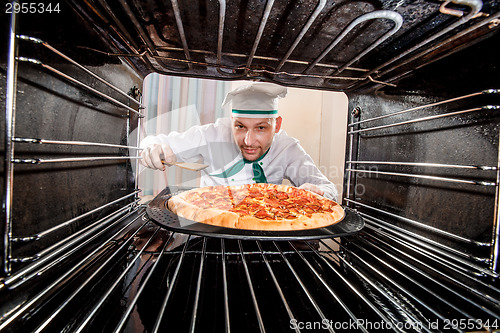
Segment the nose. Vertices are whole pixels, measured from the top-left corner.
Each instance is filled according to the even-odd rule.
[[[252,146],[252,145],[254,141],[254,136],[251,131],[247,131],[245,137],[244,142],[246,146]]]

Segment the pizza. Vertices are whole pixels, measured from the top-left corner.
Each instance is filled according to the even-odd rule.
[[[168,209],[180,216],[193,221],[222,227],[253,230],[298,230],[318,228],[328,226],[336,223],[343,219],[344,211],[340,205],[334,201],[304,189],[300,189],[292,186],[260,183],[237,186],[213,186],[198,188],[183,192],[173,196],[167,201]]]

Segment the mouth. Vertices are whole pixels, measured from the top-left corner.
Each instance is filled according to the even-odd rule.
[[[248,154],[255,154],[258,150],[258,148],[242,148],[243,151]]]

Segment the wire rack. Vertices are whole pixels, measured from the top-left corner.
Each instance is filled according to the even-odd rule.
[[[92,95],[110,104],[115,113],[113,116],[123,118],[126,123],[127,132],[131,132],[132,115],[140,119],[143,106],[140,101],[110,83],[49,44],[37,38],[16,34],[17,15],[13,14],[11,23],[7,73],[5,132],[5,171],[6,177],[4,189],[4,222],[2,256],[4,276],[11,276],[14,271],[13,266],[20,267],[34,261],[44,262],[47,258],[53,258],[53,254],[59,253],[69,245],[91,236],[90,230],[95,230],[111,219],[119,219],[128,211],[136,209],[140,190],[122,191],[112,200],[96,207],[91,207],[66,221],[54,221],[53,226],[32,234],[23,234],[16,230],[13,212],[17,204],[14,200],[15,166],[24,164],[32,167],[32,173],[36,174],[35,168],[48,164],[62,165],[62,168],[70,168],[66,163],[95,162],[120,162],[135,161],[139,160],[138,147],[106,142],[95,142],[72,140],[57,140],[57,138],[16,137],[16,120],[15,122],[17,85],[23,78],[18,74],[27,66],[36,66],[47,73],[65,81],[68,85]],[[42,53],[43,48],[58,58],[61,63],[67,64],[94,83],[86,83],[38,59],[23,56],[23,52],[35,48],[35,54]],[[55,155],[65,151],[65,147],[81,147],[87,150],[83,157],[78,151],[73,152],[74,156],[56,157],[38,157],[36,148],[42,146],[50,146],[55,148]],[[39,247],[39,252],[33,253],[19,252],[13,255],[13,248],[48,239],[52,240]],[[17,157],[16,151],[24,151],[29,144],[32,149],[29,157]],[[91,150],[102,148],[115,151],[104,156],[99,150]],[[97,221],[86,222],[81,226],[77,226],[80,222],[98,216]],[[102,85],[100,89],[95,87],[95,81]],[[60,232],[65,230],[65,236],[61,237]],[[102,87],[106,87],[111,92],[105,91]],[[102,213],[107,216],[101,218]],[[36,89],[44,90],[38,86]]]
[[[455,331],[496,329],[498,324],[498,301],[500,294],[497,283],[485,276],[480,268],[475,269],[459,262],[452,264],[382,230],[363,231],[359,237],[341,241],[335,238],[316,241],[265,241],[233,240],[192,236],[179,233],[169,233],[149,222],[142,209],[129,215],[115,233],[98,247],[81,258],[56,279],[37,286],[38,293],[32,292],[24,305],[15,308],[1,324],[0,328],[13,330],[21,326],[34,332],[69,330],[77,332],[100,330],[111,332],[141,331],[158,332],[168,329],[180,332],[302,332],[310,330],[368,332],[381,330],[399,332],[436,332],[449,329]],[[13,293],[23,284],[30,285],[38,274],[34,272],[26,278],[10,285]],[[51,308],[47,309],[47,299],[51,300]],[[65,293],[67,285],[75,285]],[[44,307],[43,315],[36,311]],[[42,271],[50,273],[46,266]]]

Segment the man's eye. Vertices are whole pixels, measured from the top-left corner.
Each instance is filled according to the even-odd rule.
[[[267,128],[265,126],[261,126],[257,128],[260,130],[264,130]]]

